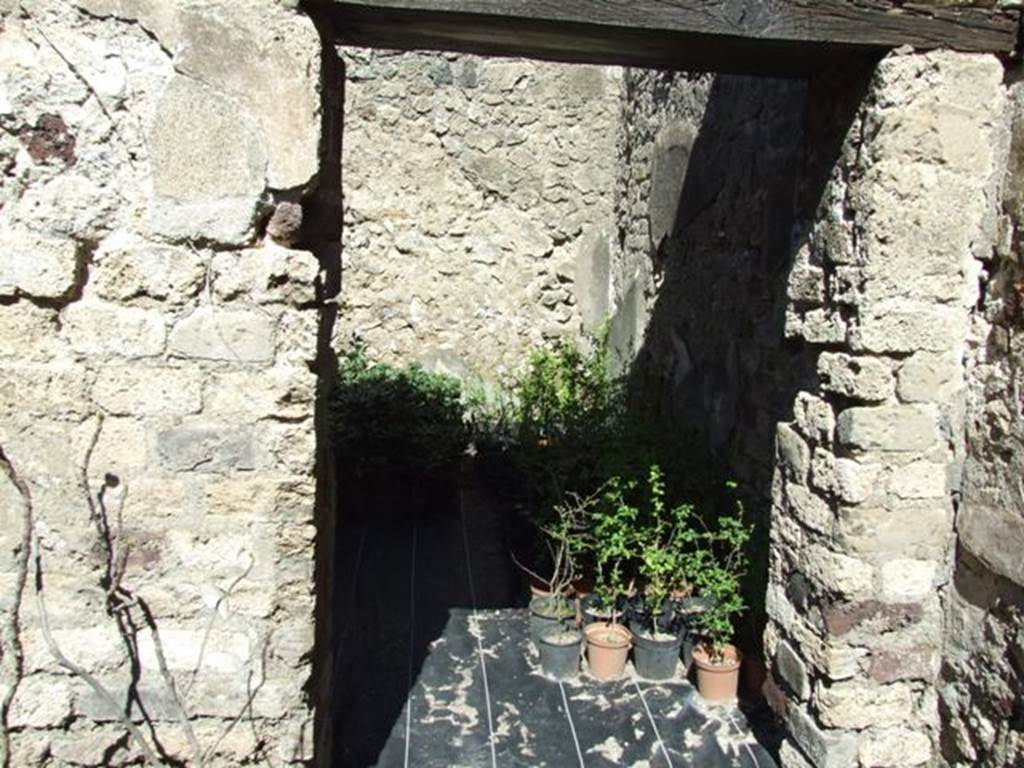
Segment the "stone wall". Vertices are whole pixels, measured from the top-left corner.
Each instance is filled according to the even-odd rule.
[[[1021,265],[1021,224],[1024,218],[1024,91],[1018,84],[1011,87],[1007,120],[1011,136],[999,236],[982,273],[982,296],[973,315],[967,358],[966,454],[957,524],[958,548],[945,629],[946,644],[940,686],[940,711],[943,717],[942,753],[949,765],[991,767],[1024,764],[1024,484],[1024,335],[1024,272]]]
[[[125,710],[141,724],[143,708],[154,730],[142,730],[151,750],[192,764],[235,765],[263,756],[281,765],[311,757],[311,708],[306,691],[313,643],[314,377],[309,364],[317,357],[316,257],[263,240],[263,223],[278,201],[295,200],[313,188],[320,165],[320,43],[311,21],[268,2],[205,4],[104,0],[0,2],[0,448],[32,500],[30,509],[8,477],[0,478],[0,565],[3,623],[0,638],[0,765],[119,765],[138,758],[139,748],[119,720]],[[50,641],[40,612],[39,594],[48,616]]]
[[[346,68],[343,182],[345,198],[343,311],[337,327],[339,347],[354,333],[366,340],[376,357],[418,362],[462,375],[491,376],[518,369],[530,349],[598,327],[610,310],[609,265],[615,244],[612,230],[618,141],[621,130],[621,69],[470,56],[341,49]]]
[[[996,59],[950,53],[889,55],[872,73],[824,73],[807,84],[531,65],[511,61],[349,51],[346,280],[339,334],[361,333],[386,355],[488,373],[510,367],[525,348],[612,318],[612,343],[661,387],[666,417],[693,428],[771,508],[772,537],[767,606],[772,699],[789,727],[782,760],[788,766],[1003,765],[1021,759],[1021,447],[1020,86],[1008,92]],[[312,716],[328,707],[333,492],[314,483],[316,372],[330,380],[340,245],[340,103],[333,56],[308,18],[269,0],[205,3],[134,0],[0,0],[0,448],[5,467],[0,534],[0,765],[118,765],[139,757],[119,714],[154,725],[141,735],[153,750],[193,763],[302,762],[312,759]],[[1010,166],[1002,218],[998,188]]]

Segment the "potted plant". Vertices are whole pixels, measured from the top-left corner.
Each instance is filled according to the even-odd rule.
[[[648,502],[637,531],[637,541],[639,553],[638,572],[643,585],[642,598],[636,608],[630,627],[634,636],[634,657],[638,673],[647,679],[662,680],[670,678],[676,673],[683,636],[683,629],[670,600],[674,586],[689,579],[687,568],[698,537],[691,524],[693,505],[681,504],[666,508],[664,476],[657,464],[650,466],[648,481]]]
[[[592,518],[590,545],[594,556],[595,570],[594,604],[599,612],[584,629],[590,674],[601,680],[621,678],[633,637],[628,629],[618,622],[622,601],[631,590],[633,582],[633,559],[635,555],[635,533],[637,521],[637,508],[625,502],[625,495],[634,488],[632,483],[626,483],[615,477],[603,486],[599,503],[595,506]]]
[[[550,594],[533,596],[530,602],[530,627],[532,640],[539,650],[541,638],[553,630],[562,630],[575,623],[577,610],[571,592],[571,586],[577,575],[578,561],[586,545],[585,536],[587,515],[594,502],[593,497],[581,497],[570,493],[564,502],[555,506],[553,518],[549,523],[539,526],[539,531],[550,556],[551,569],[549,578],[544,578],[512,557],[517,565],[536,581],[549,585]],[[559,644],[564,645],[570,641],[561,635]],[[576,638],[576,652],[578,657],[579,637]]]
[[[719,518],[716,529],[702,534],[715,556],[706,560],[702,569],[695,574],[695,581],[702,595],[708,597],[708,605],[697,615],[703,641],[693,649],[693,662],[697,669],[697,687],[703,698],[712,701],[727,701],[736,698],[741,660],[739,649],[729,641],[733,638],[733,619],[746,608],[741,593],[741,581],[748,567],[746,548],[752,529],[742,521],[742,507],[737,504],[737,514]]]

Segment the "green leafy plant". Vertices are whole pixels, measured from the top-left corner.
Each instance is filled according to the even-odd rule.
[[[467,445],[467,431],[463,419],[460,381],[454,377],[428,371],[415,364],[402,367],[371,361],[364,344],[358,343],[341,358],[330,406],[334,443],[344,461],[344,471],[360,478],[379,477],[401,473],[424,474],[455,463]]]
[[[601,458],[613,438],[623,402],[623,383],[611,376],[606,333],[589,340],[588,348],[584,349],[572,342],[562,341],[551,349],[538,350],[530,354],[526,368],[512,383],[512,399],[514,403],[515,449],[512,457],[534,493],[536,510],[542,518],[570,492],[587,495],[594,492],[602,483]]]
[[[701,533],[701,538],[706,544],[694,575],[695,584],[702,596],[708,598],[708,605],[696,618],[707,639],[711,660],[721,664],[724,660],[724,648],[733,636],[733,619],[747,608],[741,590],[743,579],[749,566],[747,547],[753,528],[743,520],[743,506],[737,500],[735,513],[719,517],[714,528]]]
[[[629,497],[636,487],[636,482],[615,477],[606,482],[600,493],[600,502],[596,505],[592,518],[590,545],[595,560],[595,592],[603,607],[610,610],[614,621],[621,598],[631,592],[635,582],[637,548],[636,543],[636,534],[639,517],[639,508],[629,502]]]
[[[667,505],[664,475],[659,465],[652,464],[648,474],[648,498],[636,534],[639,555],[638,572],[643,588],[645,608],[654,634],[658,631],[657,618],[672,593],[689,585],[693,578],[693,569],[699,559],[699,536],[693,525],[694,507],[690,504]]]

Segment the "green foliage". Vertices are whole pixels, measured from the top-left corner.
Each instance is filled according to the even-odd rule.
[[[668,506],[665,501],[666,489],[663,473],[659,465],[650,465],[648,477],[648,502],[636,533],[637,546],[639,553],[638,572],[643,584],[646,607],[652,621],[652,630],[656,630],[656,616],[671,593],[692,583],[694,577],[693,570],[700,562],[700,538],[693,526],[694,506],[684,503]]]
[[[595,568],[595,592],[604,606],[614,609],[620,600],[631,590],[636,569],[636,554],[635,540],[640,510],[627,500],[636,486],[636,482],[615,477],[606,482],[601,492],[600,503],[595,507],[592,517],[589,544],[594,554]]]
[[[341,358],[330,410],[335,444],[342,458],[345,471],[359,477],[381,477],[403,472],[426,473],[455,463],[467,444],[467,432],[464,424],[460,382],[453,377],[428,371],[417,365],[403,367],[371,362],[364,345],[357,344]]]
[[[737,501],[734,514],[719,516],[715,527],[702,533],[702,537],[707,543],[699,569],[694,574],[694,582],[701,595],[710,599],[708,608],[698,615],[698,622],[711,644],[713,659],[721,659],[723,646],[733,637],[733,618],[745,610],[746,606],[741,589],[743,579],[749,566],[747,547],[753,528],[743,520],[743,506]]]
[[[513,461],[532,491],[535,510],[542,520],[570,492],[586,495],[593,493],[603,483],[602,461],[606,451],[613,442],[624,399],[622,382],[611,377],[605,334],[590,340],[589,352],[568,341],[561,342],[553,348],[535,351],[530,356],[525,370],[512,383]]]

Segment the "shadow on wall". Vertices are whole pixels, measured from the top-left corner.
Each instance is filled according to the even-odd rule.
[[[655,408],[665,430],[689,442],[682,450],[707,453],[740,484],[746,506],[756,524],[754,566],[748,585],[749,621],[741,630],[741,641],[751,650],[759,650],[765,622],[764,599],[768,575],[768,528],[771,510],[777,424],[793,421],[798,392],[817,392],[816,360],[823,346],[787,336],[787,315],[800,316],[804,291],[814,292],[813,306],[821,306],[821,274],[811,269],[812,284],[801,284],[808,257],[812,267],[822,268],[812,253],[819,248],[813,228],[825,186],[867,86],[867,73],[824,73],[813,82],[719,75],[712,79],[699,125],[687,126],[688,112],[674,104],[673,74],[637,72],[633,90],[646,86],[655,98],[636,120],[654,119],[681,137],[694,136],[687,155],[673,159],[684,173],[673,222],[648,252],[656,286],[646,333],[630,369],[631,391]],[[673,187],[657,177],[659,159],[680,148],[657,143],[648,209],[654,237],[660,196]],[[828,111],[816,113],[813,105],[828,105]]]

